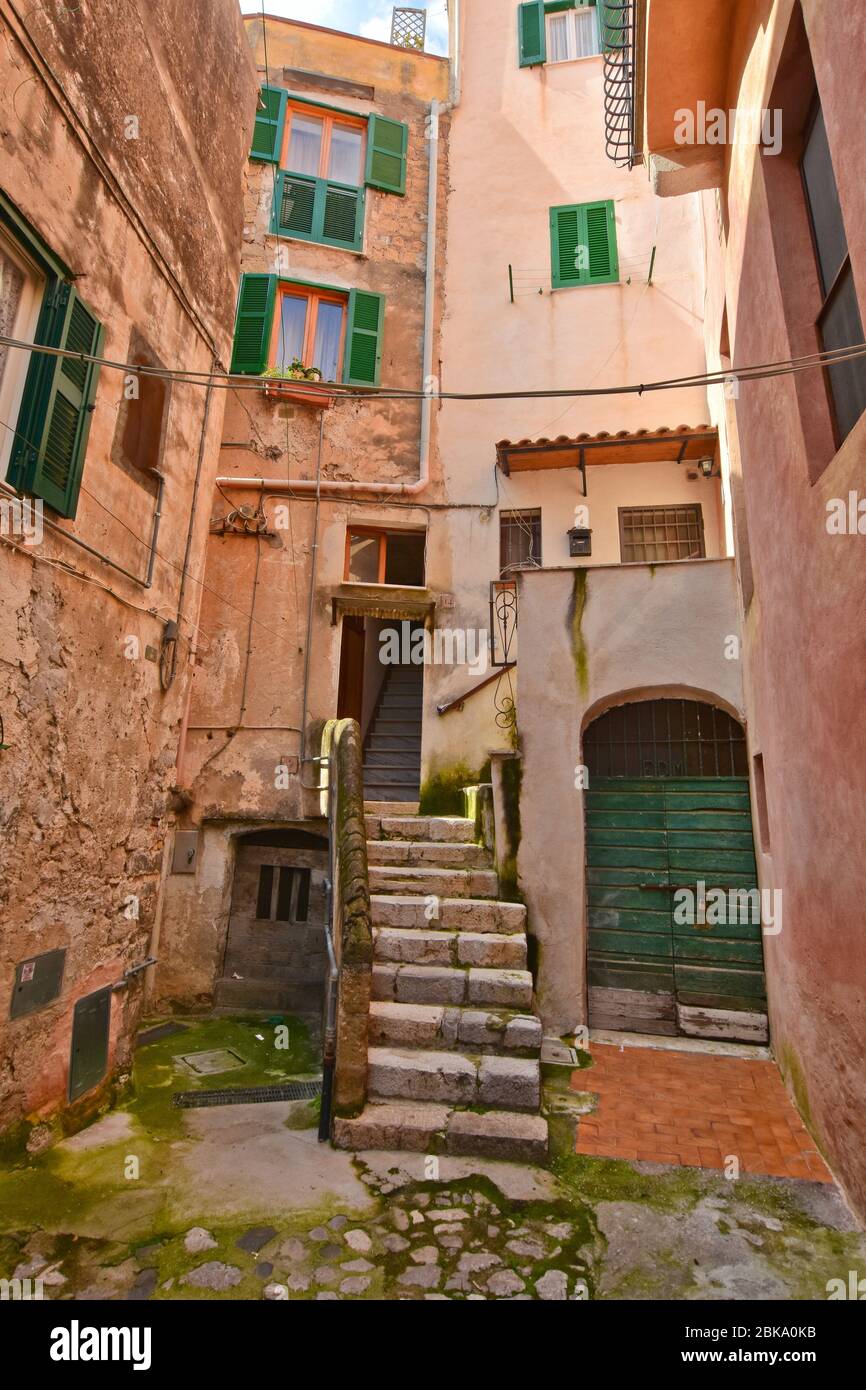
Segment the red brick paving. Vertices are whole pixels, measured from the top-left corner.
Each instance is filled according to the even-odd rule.
[[[729,1155],[739,1158],[739,1172],[829,1182],[833,1179],[789,1098],[775,1064],[771,1061],[633,1046],[591,1043],[592,1067],[572,1074],[571,1089],[598,1095],[597,1110],[579,1120],[575,1152],[588,1155],[723,1169]]]

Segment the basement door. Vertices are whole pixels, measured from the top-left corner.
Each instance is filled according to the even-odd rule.
[[[691,700],[660,700],[619,707],[603,716],[587,729],[583,756],[590,775],[587,796],[588,974],[590,1027],[762,1042],[768,1039],[761,925],[743,728],[725,712]]]

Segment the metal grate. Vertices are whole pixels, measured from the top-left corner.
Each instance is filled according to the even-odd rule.
[[[505,578],[515,569],[540,567],[542,562],[541,535],[541,509],[500,512],[500,577]]]
[[[600,35],[604,61],[604,108],[606,153],[617,166],[632,168],[636,158],[635,137],[636,7],[636,0],[607,0],[603,7],[599,7]]]
[[[295,1081],[272,1086],[256,1087],[236,1087],[218,1090],[203,1090],[173,1093],[172,1104],[175,1108],[200,1108],[229,1105],[312,1099],[321,1094],[321,1079],[311,1081]]]
[[[584,762],[589,772],[591,786],[593,777],[633,778],[652,777],[742,777],[748,774],[745,734],[741,725],[725,711],[711,705],[689,700],[661,699],[618,706],[602,715],[589,726],[584,737]]]
[[[134,1044],[137,1048],[187,1030],[187,1025],[175,1022],[167,1022],[148,1029],[137,1036]]]
[[[623,563],[672,561],[705,557],[705,551],[702,512],[700,505],[660,506],[619,509],[621,559]]]
[[[391,45],[424,51],[426,27],[426,9],[403,7],[394,7],[392,15]]]

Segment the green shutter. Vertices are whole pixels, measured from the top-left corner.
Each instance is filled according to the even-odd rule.
[[[614,206],[612,199],[593,203],[555,207],[550,210],[552,284],[554,288],[591,284],[618,282],[619,275]]]
[[[365,291],[351,290],[349,295],[346,346],[344,354],[343,380],[344,384],[374,386],[379,384],[382,352],[382,336],[385,301],[382,295]]]
[[[369,186],[401,195],[405,194],[408,141],[408,125],[374,114],[370,114],[368,126],[365,182]]]
[[[530,0],[529,3],[520,4],[518,8],[519,60],[520,67],[527,67],[544,64],[546,60],[546,47],[545,14],[543,0]]]
[[[359,251],[363,242],[365,189],[352,187],[313,177],[282,172],[277,176],[271,225],[272,233]]]
[[[9,479],[22,491],[34,494],[66,518],[75,517],[99,371],[98,365],[74,358],[46,357],[40,360],[33,356],[18,424],[19,435],[13,455]],[[102,326],[68,282],[58,282],[50,292],[40,323],[37,340],[47,345],[65,348],[98,357],[104,339]]]
[[[259,99],[250,154],[251,159],[279,164],[282,147],[287,101],[287,93],[285,89],[265,85],[260,88]]]
[[[313,236],[316,197],[319,180],[315,178],[279,173],[274,196],[274,212],[271,229],[277,234],[309,238]]]
[[[259,375],[267,368],[276,291],[277,277],[273,275],[247,273],[242,276],[238,304],[231,369],[232,373]]]

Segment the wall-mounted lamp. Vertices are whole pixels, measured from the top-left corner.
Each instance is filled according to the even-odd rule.
[[[712,457],[708,457],[698,461],[698,467],[703,477],[708,478],[713,475],[714,461]]]

